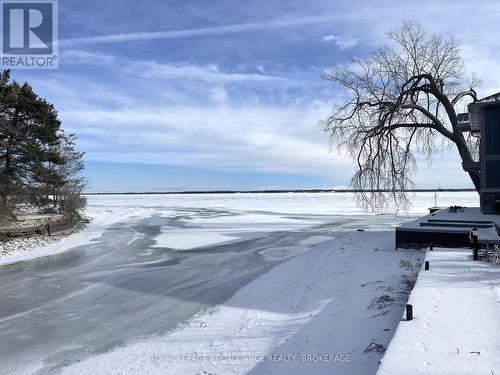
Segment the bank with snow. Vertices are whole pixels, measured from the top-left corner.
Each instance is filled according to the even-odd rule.
[[[447,375],[500,374],[500,268],[490,263],[472,260],[471,249],[447,249],[438,248],[427,252],[426,258],[430,263],[430,269],[426,272],[423,268],[408,301],[414,307],[414,321],[401,321],[381,363],[377,375],[434,374]]]

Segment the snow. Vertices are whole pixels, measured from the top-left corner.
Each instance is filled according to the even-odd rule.
[[[116,222],[128,219],[139,213],[138,209],[126,207],[116,208],[111,211],[97,207],[89,206],[86,213],[93,221],[83,230],[68,236],[42,237],[35,236],[21,239],[15,239],[4,243],[0,243],[0,265],[9,264],[24,261],[35,258],[51,255],[63,252],[73,247],[88,243],[92,240],[100,236],[106,228]],[[144,216],[149,210],[141,210]]]
[[[290,214],[311,214],[338,215],[367,214],[358,207],[353,193],[275,193],[271,194],[253,193],[241,193],[237,194],[177,194],[113,195],[94,195],[88,196],[89,205],[94,208],[101,207],[110,209],[122,207],[135,207],[139,209],[168,207],[213,209],[220,208],[238,211],[283,213]],[[449,206],[459,204],[463,206],[479,206],[479,194],[472,192],[439,192],[437,200],[438,206]],[[427,214],[429,207],[434,206],[434,193],[430,192],[410,194],[412,202],[410,213],[417,214]]]
[[[240,244],[251,238],[255,259],[280,261],[221,302],[202,309],[161,334],[129,335],[127,339],[100,351],[86,346],[89,341],[79,342],[81,336],[74,337],[74,348],[44,349],[32,342],[28,352],[21,346],[16,355],[28,357],[16,373],[42,373],[53,366],[66,374],[317,374],[374,374],[385,349],[388,345],[379,374],[499,374],[500,330],[500,313],[499,269],[486,263],[470,261],[470,250],[437,250],[426,255],[431,262],[431,271],[422,271],[410,298],[416,317],[412,322],[400,322],[408,294],[406,282],[416,276],[415,270],[425,253],[394,249],[394,232],[389,230],[410,216],[378,215],[361,211],[356,205],[353,194],[318,193],[310,194],[227,194],[90,196],[86,214],[94,219],[85,230],[53,243],[34,242],[30,239],[17,249],[0,258],[1,265],[62,252],[84,244],[87,256],[72,273],[66,271],[63,259],[50,270],[44,269],[43,280],[52,280],[54,270],[59,271],[54,280],[71,275],[80,282],[94,281],[80,291],[77,284],[57,300],[80,301],[98,301],[99,309],[106,309],[111,295],[126,302],[131,314],[121,313],[118,321],[146,326],[140,316],[160,308],[161,321],[169,319],[170,310],[153,301],[170,299],[178,306],[203,305],[196,300],[175,302],[176,294],[150,294],[146,292],[169,290],[153,283],[163,281],[164,273],[172,270],[164,260],[201,253],[201,260],[210,259],[200,249],[226,244]],[[439,193],[438,205],[477,205],[477,193]],[[66,310],[49,298],[25,313],[51,314],[64,321]],[[434,193],[419,193],[414,196],[411,215],[427,214],[427,208],[434,205]],[[216,278],[227,277],[222,253],[215,253],[221,264],[201,263]],[[98,240],[103,233],[110,235],[119,229],[123,237],[114,248],[100,247]],[[17,343],[25,322],[18,321],[14,313],[11,328]],[[162,228],[155,232],[137,231],[144,219]],[[199,269],[181,269],[184,280],[179,280],[179,289],[196,286],[181,284],[193,276],[186,272]],[[245,245],[232,245],[227,252],[238,255]],[[78,312],[85,319],[93,319],[85,309]],[[61,337],[52,335],[50,343],[55,346]],[[28,281],[40,277],[29,270]],[[98,265],[99,279],[93,273],[94,263]],[[274,242],[273,233],[286,232]],[[141,272],[135,280],[128,270]],[[108,236],[104,242],[107,246],[115,240]],[[9,295],[11,309],[17,297]],[[53,327],[47,326],[40,320],[41,330]],[[151,300],[151,311],[143,306]],[[162,265],[157,268],[147,268],[143,265]],[[142,301],[135,305],[130,298]],[[134,310],[134,305],[147,310]],[[368,231],[355,232],[358,227]],[[112,274],[119,269],[125,273]]]
[[[393,374],[439,374],[443,375],[500,374],[500,268],[492,264],[478,261],[473,263],[470,249],[437,249],[427,252],[426,258],[430,263],[430,270],[421,272],[409,299],[414,308],[414,321],[402,321],[399,325],[381,364],[378,375]]]
[[[186,250],[209,245],[226,243],[244,237],[248,239],[254,237],[250,232],[270,232],[284,230],[305,228],[324,222],[308,218],[307,220],[293,219],[274,215],[249,213],[242,215],[235,211],[232,215],[209,217],[189,217],[189,224],[196,228],[173,228],[168,226],[162,227],[162,233],[156,237],[156,247],[165,247],[174,248],[180,250]]]
[[[200,230],[178,230],[176,231],[168,231],[161,234],[154,240],[158,243],[154,247],[167,247],[174,248],[178,250],[185,250],[205,246],[227,242],[231,240],[237,239],[237,237],[233,237],[217,233],[212,233]]]
[[[358,208],[353,193],[280,193],[272,194],[246,193],[244,194],[183,194],[107,195],[92,195],[87,197],[88,205],[85,214],[95,220],[85,230],[69,237],[60,237],[46,240],[35,237],[5,244],[0,243],[0,265],[12,263],[63,252],[73,247],[87,243],[100,236],[105,228],[115,223],[135,217],[146,217],[153,212],[166,214],[170,214],[173,208],[223,209],[243,213],[248,218],[251,213],[257,214],[254,218],[263,219],[263,213],[268,213],[329,215],[340,215],[348,217],[354,215],[369,215]],[[226,233],[207,233],[202,230],[198,232],[191,232],[187,237],[183,233],[172,231],[165,235],[165,231],[157,240],[159,246],[167,246],[171,241],[171,246],[186,249],[233,240],[233,236]],[[466,206],[478,206],[478,194],[471,192],[438,193],[437,203],[441,206],[460,204]],[[413,193],[410,214],[425,214],[434,203],[434,193]],[[258,220],[246,221],[246,224],[259,225]],[[241,232],[246,226],[244,220],[237,230]],[[317,224],[312,217],[309,225]],[[260,228],[271,225],[273,223],[265,223]],[[265,220],[273,220],[272,216]],[[194,240],[193,238],[198,236],[201,238]]]
[[[131,344],[91,358],[64,369],[63,374],[125,374],[130,373],[153,374],[302,374],[307,372],[317,374],[370,374],[376,371],[381,354],[376,352],[363,352],[372,341],[387,346],[402,313],[405,297],[401,276],[409,271],[400,262],[416,262],[421,252],[393,251],[393,235],[389,232],[348,232],[335,239],[321,243],[312,250],[275,267],[269,272],[245,286],[225,303],[198,315],[188,323],[167,335]],[[388,303],[378,306],[372,303],[385,294],[391,296]]]
[[[428,215],[421,217],[411,222],[405,223],[404,227],[412,229],[421,229],[421,223],[427,222],[430,220],[439,220],[442,222],[454,222],[469,223],[472,228],[474,223],[494,223],[500,226],[500,216],[493,214],[484,214],[481,212],[479,207],[464,207],[463,210],[459,210],[455,212],[445,208]],[[430,228],[426,228],[427,231]]]
[[[500,215],[490,214],[483,214],[479,207],[464,207],[459,210],[452,210],[445,208],[424,216],[419,217],[415,220],[404,223],[396,229],[398,233],[411,232],[414,236],[420,232],[433,233],[446,234],[457,234],[468,237],[473,228],[476,228],[479,243],[489,245],[500,244],[500,237],[497,230],[500,226]],[[442,243],[434,242],[438,245],[444,245]],[[402,238],[400,242],[406,242]],[[462,243],[460,246],[466,245]]]

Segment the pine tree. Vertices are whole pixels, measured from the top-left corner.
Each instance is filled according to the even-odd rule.
[[[49,147],[47,162],[42,164],[41,170],[38,174],[41,183],[45,188],[45,199],[52,200],[53,207],[57,207],[64,212],[73,211],[80,208],[84,202],[79,198],[86,185],[86,180],[80,175],[84,168],[83,157],[84,153],[75,150],[77,136],[73,134],[67,135],[62,132],[58,134],[58,142]],[[76,198],[70,195],[76,193]]]
[[[86,183],[79,175],[83,169],[82,154],[74,150],[76,137],[72,135],[67,136],[61,129],[61,124],[54,106],[36,94],[28,83],[21,85],[14,81],[10,82],[10,71],[6,70],[0,74],[0,215],[7,216],[17,204],[29,204],[36,207],[44,207],[51,203],[55,205],[60,204],[62,189],[71,185],[78,188],[78,198]]]

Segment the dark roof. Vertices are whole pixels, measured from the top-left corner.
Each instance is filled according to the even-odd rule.
[[[500,92],[497,93],[489,96],[488,96],[477,101],[476,103],[485,103],[500,102]]]

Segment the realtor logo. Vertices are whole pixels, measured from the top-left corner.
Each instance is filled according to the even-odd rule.
[[[1,33],[1,62],[4,68],[33,69],[57,69],[57,2],[52,0],[26,1],[3,1],[1,8],[1,18],[2,22]]]

